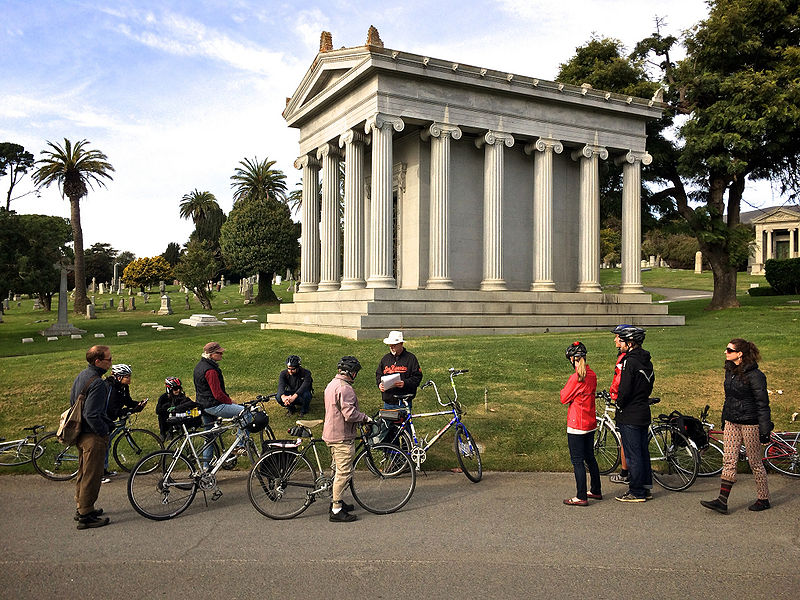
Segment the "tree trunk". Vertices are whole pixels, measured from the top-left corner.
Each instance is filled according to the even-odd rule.
[[[202,308],[208,311],[213,310],[210,298],[209,298],[205,289],[203,288],[194,288],[194,294],[200,303]]]
[[[267,273],[259,270],[259,278],[258,293],[254,301],[259,304],[266,303],[277,303],[278,299],[274,292],[271,284],[274,273],[272,272]]]
[[[76,198],[70,197],[71,211],[71,222],[74,240],[74,272],[75,288],[74,313],[82,316],[86,314],[87,298],[85,270],[85,261],[82,230],[80,219],[80,198]]]
[[[714,284],[714,288],[712,300],[707,309],[712,310],[727,308],[736,308],[740,306],[736,296],[737,276],[736,267],[730,264],[730,258],[728,252],[721,248],[717,248],[709,250],[708,248],[702,251],[706,254],[712,269]]]

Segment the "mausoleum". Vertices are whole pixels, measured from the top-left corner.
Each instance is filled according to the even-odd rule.
[[[330,34],[323,32],[320,51],[282,113],[289,126],[300,130],[299,167],[303,179],[300,282],[293,303],[287,303],[262,326],[335,334],[357,339],[383,337],[389,329],[401,329],[408,335],[500,334],[609,328],[621,322],[650,326],[681,325],[683,316],[670,316],[666,305],[654,305],[641,286],[641,165],[652,161],[646,150],[646,122],[661,116],[661,101],[620,95],[385,48],[375,28],[370,28],[366,45],[334,50]],[[618,293],[603,293],[600,284],[599,160],[620,164],[624,180],[622,219],[622,272]],[[343,237],[340,228],[340,187],[344,193]]]

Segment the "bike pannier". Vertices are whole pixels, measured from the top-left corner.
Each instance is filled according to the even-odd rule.
[[[669,423],[678,429],[688,438],[694,442],[698,450],[702,450],[708,447],[709,443],[707,432],[702,423],[699,419],[688,415],[684,415],[678,411],[673,411],[669,416]]]

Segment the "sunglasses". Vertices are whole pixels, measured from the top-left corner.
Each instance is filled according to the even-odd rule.
[[[726,353],[734,353],[739,351],[734,348],[726,347],[725,350]]]

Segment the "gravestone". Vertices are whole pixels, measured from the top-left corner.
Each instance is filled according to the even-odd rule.
[[[185,296],[185,308],[186,310],[190,310],[191,308],[188,292]]]
[[[61,273],[58,300],[58,319],[56,323],[50,327],[40,332],[41,335],[49,339],[61,335],[81,334],[87,331],[78,328],[69,323],[67,317],[67,272],[69,265],[66,260],[55,266],[60,267]]]
[[[107,302],[103,302],[102,307],[104,310],[107,309]]]
[[[10,303],[8,299],[4,299],[3,302],[3,309],[4,311],[8,311],[9,309]]]
[[[252,284],[248,283],[244,293],[244,299],[243,303],[246,305],[250,304],[252,301]]]
[[[123,298],[120,298],[118,304],[117,312],[125,312],[126,310],[125,306],[125,302]]]
[[[695,266],[694,271],[697,275],[698,274],[702,273],[702,253],[701,251],[697,251],[695,255]]]
[[[129,304],[128,309],[132,311],[135,310],[136,310],[135,303],[135,297],[130,297],[129,300]]]
[[[37,296],[34,303],[33,308],[34,310],[38,310],[43,309],[43,306],[40,301],[40,298]]]
[[[97,277],[93,277],[92,280],[90,287],[90,293],[95,293],[97,289],[96,278]]]
[[[117,289],[117,294],[118,292],[120,281],[119,272],[119,268],[120,264],[115,262],[113,269],[113,277],[111,285],[112,289]]]
[[[278,274],[275,278],[275,283],[276,285],[280,285],[282,282],[282,277],[279,275]]]
[[[86,306],[86,318],[91,320],[92,319],[96,319],[95,308],[95,304],[91,303]]]
[[[113,297],[109,299],[109,306],[110,308],[114,308],[114,299]]]
[[[181,324],[188,325],[194,327],[200,327],[223,326],[227,323],[218,320],[216,316],[207,314],[194,314],[189,318],[182,319],[178,322]]]
[[[648,263],[651,268],[654,267],[655,267],[656,261],[656,256],[652,255],[650,255],[649,258],[649,263]]]
[[[105,293],[105,284],[101,282],[99,285],[99,294],[102,295]]]
[[[149,295],[146,291],[143,295],[143,300],[145,304],[148,303],[149,297]]]
[[[162,279],[159,283],[159,290],[160,294],[164,294],[166,290],[166,286],[164,281]]]
[[[96,304],[96,300],[94,295],[92,295],[91,298],[91,304]]]
[[[158,312],[159,315],[170,315],[174,312],[171,306],[171,301],[170,297],[166,294],[161,296],[161,306]]]

